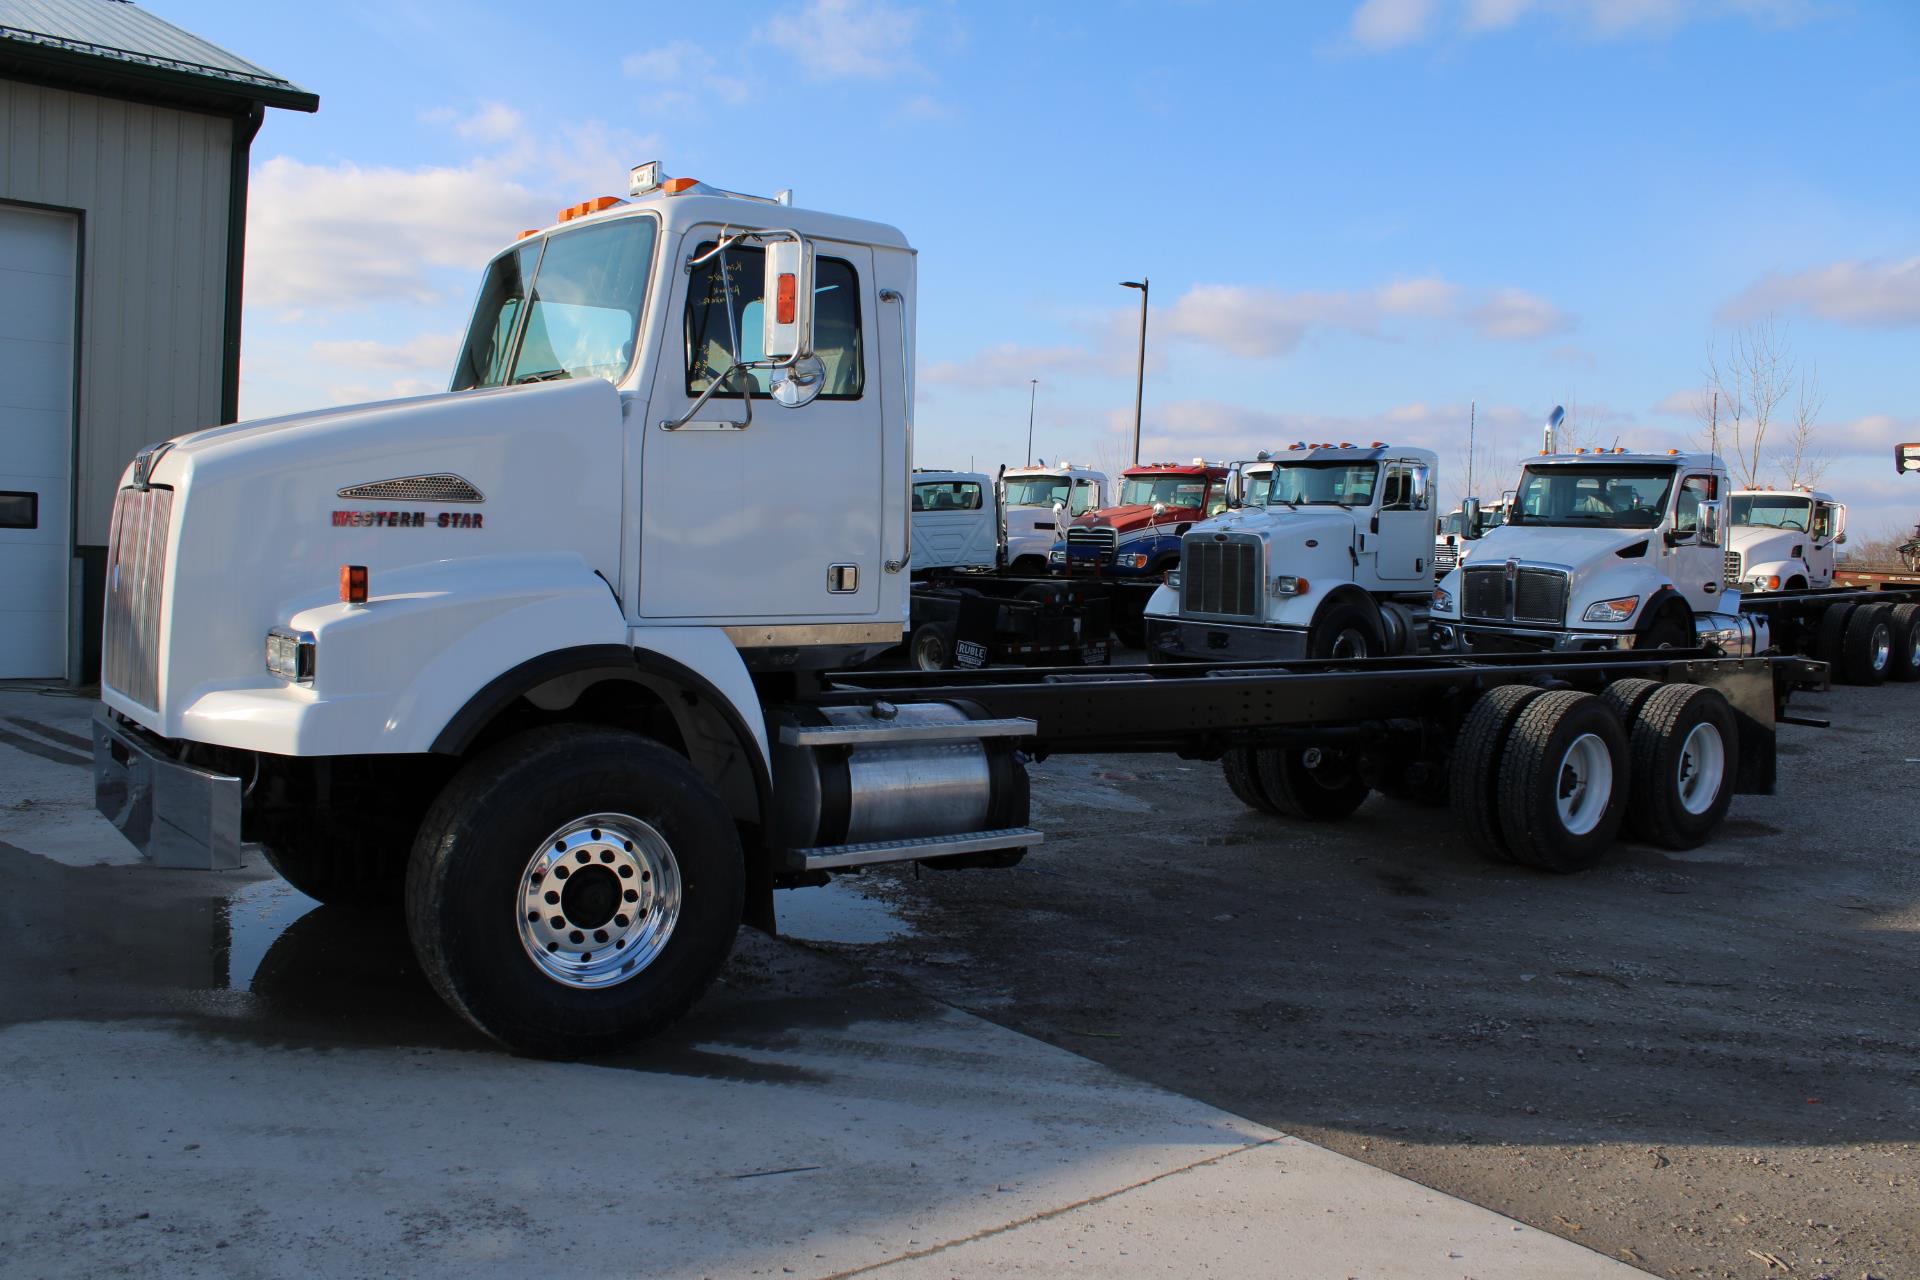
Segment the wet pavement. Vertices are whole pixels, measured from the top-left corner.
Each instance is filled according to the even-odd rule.
[[[496,1050],[438,1003],[414,963],[399,914],[318,906],[257,866],[224,873],[145,867],[91,809],[79,750],[87,703],[0,690],[0,722],[44,751],[0,741],[0,1134],[15,1186],[0,1203],[0,1248],[15,1273],[186,1272],[221,1275],[565,1273],[677,1276],[904,1274],[1180,1275],[1266,1271],[1274,1258],[1311,1259],[1297,1274],[1599,1276],[1623,1269],[1545,1234],[950,1008],[859,965],[860,950],[906,930],[876,882],[781,894],[794,942],[745,932],[715,991],[673,1032],[622,1055],[571,1065],[518,1059]]]

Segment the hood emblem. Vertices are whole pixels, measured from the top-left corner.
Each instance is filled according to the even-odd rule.
[[[1319,544],[1319,540],[1310,538],[1306,540],[1304,545],[1308,548],[1316,548]]]
[[[399,477],[350,486],[337,490],[338,498],[347,499],[441,503],[461,503],[476,504],[484,502],[484,496],[472,483],[457,475],[448,472]]]
[[[1511,582],[1516,579],[1519,566],[1518,558],[1509,558],[1504,564],[1504,576],[1507,581]]]
[[[134,460],[132,481],[130,487],[139,490],[147,490],[150,486],[150,482],[153,469],[168,450],[173,447],[173,440],[168,440],[146,446],[137,452]]]

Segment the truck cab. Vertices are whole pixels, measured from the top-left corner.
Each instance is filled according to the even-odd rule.
[[[1727,573],[1743,592],[1751,594],[1830,587],[1834,581],[1838,546],[1845,542],[1846,508],[1827,493],[1801,487],[1790,489],[1745,489],[1734,492],[1728,506],[1726,542]]]
[[[1002,564],[992,480],[983,473],[914,469],[911,493],[912,552],[910,565],[915,575],[942,569],[995,570]]]
[[[1429,449],[1374,444],[1298,444],[1245,465],[1244,505],[1194,525],[1183,537],[1179,568],[1146,605],[1147,650],[1153,660],[1214,657],[1243,658],[1351,657],[1410,651],[1421,635],[1432,576],[1432,494],[1439,461]]]
[[[1105,506],[1109,479],[1100,471],[1063,462],[1051,466],[1041,465],[1005,469],[999,478],[1008,568],[1015,573],[1046,574],[1049,553],[1061,536],[1059,509],[1062,505],[1069,520]]]
[[[1512,495],[1508,492],[1497,502],[1480,504],[1470,529],[1464,508],[1457,509],[1441,519],[1436,526],[1433,565],[1435,577],[1442,577],[1460,564],[1471,551],[1476,541],[1492,529],[1504,523]]]
[[[1541,456],[1526,464],[1505,522],[1474,541],[1470,562],[1447,574],[1434,590],[1431,616],[1433,645],[1447,651],[1525,652],[1650,647],[1693,647],[1701,630],[1735,624],[1739,601],[1722,543],[1721,502],[1729,482],[1715,456],[1671,450],[1661,454],[1583,449]]]
[[[1056,574],[1087,574],[1149,580],[1178,565],[1183,537],[1193,523],[1227,509],[1232,467],[1195,458],[1191,464],[1159,463],[1132,467],[1123,472],[1116,504],[1092,510],[1073,518],[1049,552],[1049,569]]]

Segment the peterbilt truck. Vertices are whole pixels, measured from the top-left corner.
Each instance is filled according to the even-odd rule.
[[[1432,493],[1439,462],[1429,449],[1374,444],[1299,444],[1246,465],[1243,505],[1192,526],[1182,539],[1180,561],[1145,607],[1147,651],[1151,660],[1209,657],[1247,658],[1364,657],[1415,651],[1425,639],[1426,611],[1432,592]]]
[[[1834,582],[1837,546],[1845,542],[1846,508],[1829,494],[1802,487],[1788,490],[1752,489],[1734,491],[1729,503],[1726,534],[1728,573],[1744,594],[1829,587]]]
[[[1381,790],[1424,779],[1488,856],[1567,873],[1601,858],[1623,829],[1675,849],[1708,839],[1734,793],[1772,789],[1775,715],[1794,689],[1825,684],[1820,663],[1667,650],[1484,657],[1396,657],[933,672],[850,670],[903,639],[909,615],[915,254],[894,228],[664,176],[655,163],[632,171],[627,196],[584,201],[507,245],[488,264],[448,393],[214,427],[142,448],[120,479],[108,552],[101,699],[93,723],[96,806],[156,864],[230,867],[258,854],[302,892],[403,920],[424,975],[449,1006],[479,1030],[519,1052],[575,1057],[631,1043],[680,1017],[718,972],[742,923],[774,927],[773,890],[891,861],[941,868],[1009,866],[1045,838],[1028,824],[1027,761],[1058,753],[1165,751],[1221,762],[1226,781],[1247,805],[1294,821],[1337,820]],[[715,486],[754,477],[752,501],[714,502]]]

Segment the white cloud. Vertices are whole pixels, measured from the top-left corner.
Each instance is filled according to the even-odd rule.
[[[679,40],[662,46],[628,55],[621,64],[624,75],[646,81],[658,102],[678,106],[690,105],[709,95],[731,105],[740,105],[752,99],[752,87],[742,76],[737,61],[731,66],[723,65],[705,48],[691,41]]]
[[[885,79],[920,70],[912,52],[923,23],[921,13],[879,0],[812,0],[802,12],[777,14],[765,27],[765,38],[795,56],[799,70],[810,79]]]
[[[1086,347],[1070,345],[1036,346],[1007,342],[988,347],[963,360],[930,363],[921,370],[920,380],[927,383],[974,388],[1025,386],[1031,378],[1093,372],[1100,366],[1097,357]]]
[[[1397,281],[1370,290],[1290,293],[1256,286],[1195,285],[1164,311],[1161,326],[1173,336],[1201,342],[1247,358],[1280,357],[1294,350],[1311,330],[1318,328],[1380,336],[1389,320],[1418,319],[1459,325],[1492,340],[1528,340],[1563,331],[1572,325],[1568,317],[1545,300],[1523,290],[1504,288],[1478,294],[1438,277]]]
[[[1723,319],[1742,320],[1781,310],[1802,310],[1820,318],[1858,327],[1901,327],[1920,325],[1920,256],[1901,261],[1844,261],[1795,273],[1767,275],[1723,308]]]
[[[1388,50],[1418,41],[1426,35],[1435,9],[1434,0],[1364,0],[1353,13],[1349,34],[1358,45],[1371,50]]]
[[[393,343],[367,339],[320,340],[311,344],[312,357],[321,365],[364,370],[397,371],[419,375],[427,370],[451,371],[462,335],[455,332],[421,333],[403,342]]]

